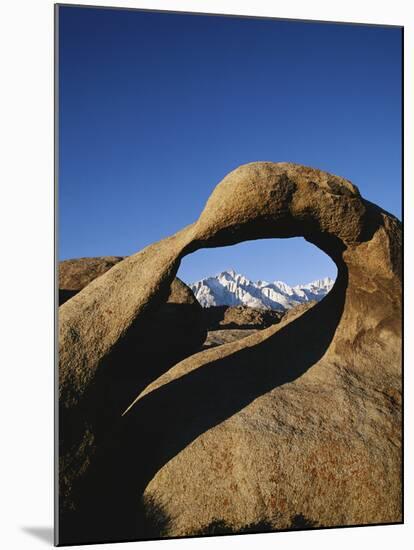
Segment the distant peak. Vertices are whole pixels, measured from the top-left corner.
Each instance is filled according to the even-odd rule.
[[[237,275],[236,271],[232,268],[228,269],[227,269],[220,273],[218,276],[223,276],[228,275],[233,278],[237,276]]]
[[[313,284],[317,286],[324,285],[328,285],[334,282],[330,277],[324,277],[326,278],[316,280],[309,284]]]

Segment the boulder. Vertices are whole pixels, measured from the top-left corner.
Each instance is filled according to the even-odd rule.
[[[70,290],[79,291],[99,276],[103,274],[125,258],[122,256],[104,256],[102,257],[87,257],[64,260],[59,262],[58,276],[59,288]]]
[[[81,400],[99,409],[89,391],[115,345],[120,345],[134,322],[145,324],[148,314],[165,301],[182,257],[203,247],[225,246],[252,239],[302,236],[326,252],[337,264],[338,276],[332,291],[319,303],[305,311],[296,311],[280,322],[243,339],[191,355],[148,384],[131,403],[109,434],[94,443],[95,453],[82,463],[82,474],[66,478],[76,486],[74,512],[61,518],[62,542],[114,541],[148,537],[157,536],[180,536],[205,533],[268,530],[318,526],[357,525],[402,522],[401,473],[401,224],[396,218],[363,198],[352,182],[312,168],[289,163],[256,162],[236,168],[216,187],[197,222],[117,264],[60,307],[60,400],[66,410],[79,410]]]
[[[124,259],[122,256],[107,256],[103,257],[89,257],[64,260],[59,262],[58,269],[59,302],[59,306],[71,298],[91,282],[99,276],[103,274],[119,262]]]
[[[246,306],[215,306],[207,308],[203,308],[203,314],[205,321],[208,330],[241,329],[261,329],[266,328],[280,321],[284,314],[283,312],[271,310],[258,309]]]
[[[232,329],[226,328],[228,329],[220,330],[221,329],[216,330],[208,331],[206,339],[203,344],[202,349],[207,349],[229,343],[234,341],[239,340],[251,335],[259,329]]]

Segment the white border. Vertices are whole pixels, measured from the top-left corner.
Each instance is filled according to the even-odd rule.
[[[2,528],[0,532],[0,545],[7,550],[45,547],[46,543],[23,530],[24,527],[46,527],[52,525],[53,511],[52,485],[53,451],[53,96],[53,2],[49,0],[20,0],[2,3],[0,14],[1,95],[0,108],[0,128],[2,160],[0,164],[2,193],[0,217],[2,250],[1,277],[1,336],[1,444],[0,493]],[[413,42],[414,18],[410,16],[410,2],[402,0],[380,1],[349,0],[341,2],[314,0],[292,0],[282,3],[275,0],[198,0],[96,1],[71,3],[234,14],[401,25],[405,25],[405,109],[406,117],[405,194],[405,242],[412,243],[414,192],[413,161],[408,152],[414,150],[412,141],[413,99]],[[413,442],[406,428],[405,448],[406,466],[405,493],[406,513],[404,526],[375,527],[278,534],[136,543],[149,548],[249,548],[254,544],[264,548],[279,547],[324,549],[374,546],[378,549],[407,548],[409,534],[413,535],[413,467]],[[413,407],[407,391],[414,386],[410,362],[413,357],[412,337],[406,334],[405,389],[406,426],[412,427]],[[414,309],[412,287],[413,254],[406,245],[405,259],[406,275],[406,330],[410,325]],[[115,548],[128,548],[125,544],[116,544]]]

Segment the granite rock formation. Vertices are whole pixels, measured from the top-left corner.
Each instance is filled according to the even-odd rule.
[[[167,354],[174,357],[184,356],[197,350],[205,337],[203,310],[199,305],[190,288],[176,277],[172,282],[167,300],[151,313],[144,326],[129,335],[133,347],[130,351],[134,353],[141,352],[158,355]],[[66,260],[59,262],[59,292],[60,296],[59,305],[61,305],[74,296],[94,280],[105,273],[115,265],[125,258],[121,256],[107,256],[103,257],[91,257]],[[63,293],[71,293],[70,297]]]
[[[266,328],[274,324],[278,323],[283,316],[285,312],[252,308],[247,306],[213,306],[208,308],[203,308],[203,316],[208,330],[223,329],[261,329]]]
[[[176,277],[172,282],[167,300],[157,308],[149,315],[144,326],[130,331],[129,335],[130,343],[127,353],[145,353],[157,356],[168,354],[173,360],[185,356],[197,350],[204,340],[206,333],[203,309],[198,303],[189,287]],[[108,271],[115,265],[125,258],[121,256],[106,256],[104,257],[91,257],[66,260],[59,262],[59,293],[72,293],[70,297],[63,295],[61,305],[74,296],[94,280]]]
[[[103,257],[89,257],[64,260],[59,262],[58,271],[59,306],[75,295],[92,281],[110,269],[116,264],[125,258],[121,256],[107,256]]]
[[[60,493],[62,509],[74,507],[72,497],[72,487],[74,480],[88,463],[95,449],[95,440],[97,435],[110,427],[114,419],[118,418],[136,394],[137,389],[142,388],[177,362],[199,350],[207,335],[202,308],[194,296],[190,288],[176,277],[171,283],[167,300],[149,312],[144,325],[138,323],[132,324],[126,338],[113,347],[87,393],[86,399],[80,400],[76,408],[65,408],[59,402],[59,417]],[[73,259],[60,262],[59,269],[59,294],[64,303],[71,299],[90,283],[108,271],[124,258],[111,256],[107,257]]]
[[[222,330],[216,330],[208,331],[206,339],[203,344],[202,347],[203,350],[215,347],[242,339],[254,333],[260,329],[231,329],[227,328]]]
[[[58,278],[60,289],[79,291],[99,276],[104,274],[115,265],[125,258],[122,256],[105,256],[101,257],[88,257],[64,260],[59,263]]]
[[[226,176],[212,193],[199,219],[173,236],[157,242],[121,262],[96,279],[60,308],[60,356],[59,386],[61,407],[68,413],[86,408],[95,411],[96,420],[108,419],[96,404],[96,392],[91,391],[101,373],[119,371],[119,364],[106,364],[113,348],[122,344],[134,326],[144,326],[152,311],[165,302],[182,257],[204,247],[225,246],[252,239],[302,236],[328,254],[338,266],[338,276],[333,288],[323,301],[304,311],[294,311],[282,321],[241,340],[200,352],[179,362],[144,388],[119,418],[111,418],[112,429],[99,436],[83,427],[82,445],[73,449],[74,462],[84,456],[75,479],[68,468],[65,482],[73,486],[73,510],[61,519],[62,541],[70,542],[152,537],[147,509],[157,509],[158,535],[176,536],[207,532],[219,524],[234,533],[260,524],[267,529],[285,529],[304,524],[313,526],[354,525],[401,522],[401,223],[394,217],[361,197],[357,188],[347,180],[315,169],[288,163],[257,162],[241,166]],[[106,399],[117,398],[110,389]],[[80,424],[81,414],[73,414]]]

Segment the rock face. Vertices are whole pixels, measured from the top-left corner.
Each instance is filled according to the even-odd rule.
[[[125,258],[121,256],[106,256],[102,257],[89,257],[64,260],[59,263],[59,288],[69,290],[79,291],[99,276],[106,272],[115,265]]]
[[[60,308],[60,400],[64,410],[97,409],[97,419],[102,415],[90,390],[113,347],[123,341],[137,321],[145,325],[147,315],[166,299],[182,257],[203,247],[225,246],[252,239],[302,236],[326,252],[335,262],[339,271],[334,287],[324,300],[304,312],[294,310],[289,317],[244,339],[197,353],[179,362],[144,388],[105,436],[84,435],[84,448],[94,449],[90,453],[76,446],[77,478],[67,469],[66,483],[73,486],[73,511],[60,518],[61,543],[152,537],[155,529],[158,535],[173,536],[217,532],[217,526],[228,531],[292,528],[299,525],[324,526],[401,522],[401,224],[397,219],[361,197],[357,188],[343,178],[296,164],[260,162],[243,165],[226,176],[213,192],[197,222],[115,265]],[[113,364],[105,370],[116,370],[120,365]]]
[[[99,276],[103,274],[124,258],[120,256],[108,256],[104,257],[90,257],[66,260],[59,262],[58,285],[59,283],[59,305],[61,305],[76,294],[91,282]]]
[[[203,311],[189,287],[179,279],[175,278],[172,283],[167,300],[148,315],[145,325],[134,330],[129,334],[130,346],[126,353],[145,353],[157,356],[168,355],[173,360],[180,356],[183,357],[195,351],[204,340],[206,335],[203,318]],[[65,260],[59,263],[59,291],[61,300],[60,305],[77,294],[95,279],[105,273],[125,258],[120,256],[108,256],[104,257],[84,258]],[[71,292],[70,296],[63,294]]]
[[[145,353],[157,356],[167,354],[173,357],[184,356],[195,351],[203,341],[206,332],[203,326],[203,311],[194,296],[190,288],[176,277],[172,282],[167,301],[149,315],[144,326],[130,336],[134,352]],[[115,265],[125,258],[121,256],[108,256],[104,257],[84,258],[66,260],[59,262],[59,293],[71,293],[70,297],[63,294],[60,305],[78,293],[95,279],[105,273]],[[160,346],[160,335],[162,335],[162,346]]]
[[[60,406],[59,430],[60,434],[61,498],[62,509],[73,506],[71,492],[74,478],[78,475],[77,469],[82,468],[83,461],[88,461],[94,451],[95,441],[99,432],[109,427],[115,418],[119,417],[135,396],[138,389],[143,388],[175,363],[198,350],[205,340],[207,332],[205,328],[202,309],[192,292],[180,279],[175,278],[171,284],[166,302],[159,305],[147,314],[145,324],[133,323],[127,336],[108,353],[102,371],[95,376],[85,403],[80,400],[77,408],[67,408]],[[66,260],[60,263],[59,268],[60,298],[63,292],[70,293],[69,297],[64,296],[63,303],[77,294],[91,282],[101,276],[122,260],[122,257],[101,257]],[[78,461],[73,462],[73,455],[84,454]],[[95,409],[102,411],[100,415],[95,415]]]

